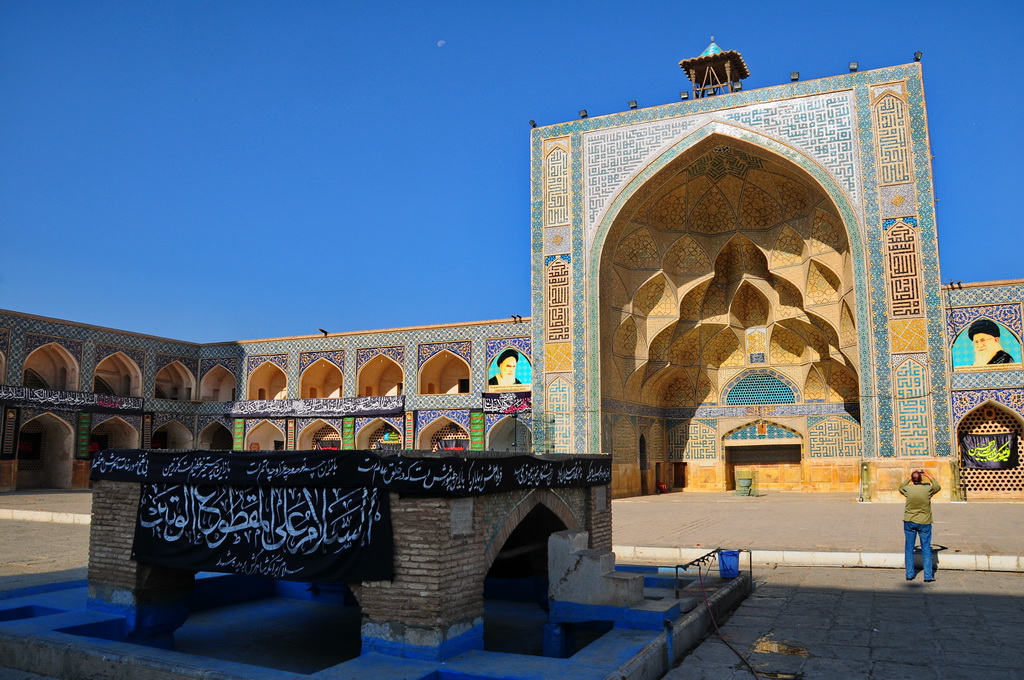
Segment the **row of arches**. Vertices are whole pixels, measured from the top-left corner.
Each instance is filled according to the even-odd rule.
[[[159,399],[190,401],[234,401],[239,397],[235,376],[219,363],[197,380],[195,374],[178,360],[159,369],[154,379],[153,396]],[[33,351],[24,362],[22,381],[23,386],[39,389],[78,391],[81,387],[78,363],[71,353],[57,343],[50,343]],[[431,395],[468,393],[470,389],[470,367],[464,358],[443,349],[425,362],[418,373],[418,393]],[[141,397],[144,389],[142,371],[136,362],[123,353],[118,352],[103,359],[96,367],[91,388],[94,393],[114,396]],[[397,362],[386,356],[380,355],[363,364],[358,375],[358,396],[398,396],[405,392],[405,372]],[[321,358],[303,370],[300,377],[299,398],[339,398],[343,396],[344,379],[341,370],[332,362]],[[251,400],[271,400],[288,398],[288,377],[283,369],[269,361],[255,369],[249,377],[244,398]],[[4,375],[3,359],[0,355],[0,375]]]

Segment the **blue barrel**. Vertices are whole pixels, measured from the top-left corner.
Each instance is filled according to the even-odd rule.
[[[721,578],[726,579],[736,578],[739,574],[739,551],[733,550],[720,550],[718,553],[718,559],[720,574]]]

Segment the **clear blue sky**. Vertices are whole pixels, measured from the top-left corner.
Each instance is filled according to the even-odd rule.
[[[545,2],[123,2],[4,0],[0,11],[0,307],[200,342],[452,322],[529,315],[529,126],[573,119],[581,107],[596,115],[623,110],[630,98],[647,107],[674,101],[687,83],[676,62],[702,52],[712,34],[720,46],[741,51],[752,74],[746,89],[783,83],[794,69],[806,79],[843,73],[852,59],[864,70],[909,62],[922,50],[933,149],[943,281],[1022,278],[1020,196],[1022,2],[841,3]]]

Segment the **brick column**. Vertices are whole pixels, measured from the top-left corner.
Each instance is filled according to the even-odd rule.
[[[173,632],[183,624],[188,615],[188,600],[192,593],[194,572],[142,564],[130,559],[140,490],[140,483],[97,481],[93,487],[88,576],[88,608],[125,617],[127,640],[144,642],[149,645],[171,648]]]
[[[481,525],[482,506],[477,498],[464,499],[400,497],[391,493],[391,510],[394,529],[395,577],[393,581],[365,582],[352,586],[363,612],[362,653],[379,652],[401,657],[442,660],[469,650],[483,648],[483,585],[485,573],[483,536],[473,528]]]

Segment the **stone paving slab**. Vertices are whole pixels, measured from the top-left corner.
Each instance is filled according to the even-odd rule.
[[[1024,574],[940,572],[935,583],[924,584],[920,576],[908,583],[901,572],[853,569],[779,567],[753,570],[758,589],[725,621],[720,623],[721,636],[746,657],[753,668],[765,677],[826,678],[926,678],[930,680],[997,678],[1001,680],[1024,679],[1024,657],[1020,653],[1020,631],[1024,625]],[[754,678],[737,655],[718,636],[710,636],[665,677],[670,680]]]

